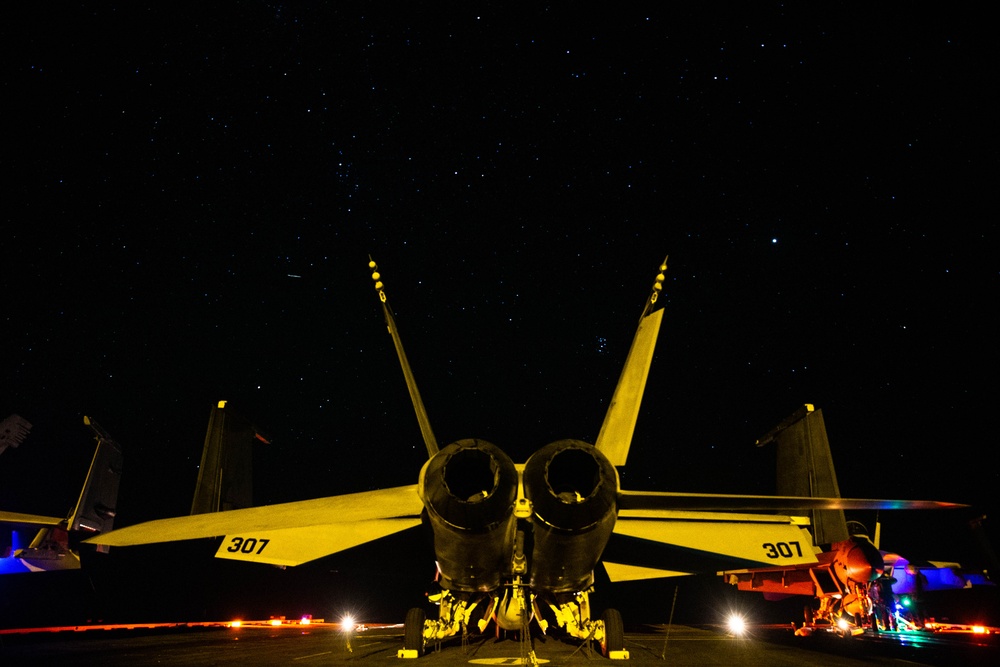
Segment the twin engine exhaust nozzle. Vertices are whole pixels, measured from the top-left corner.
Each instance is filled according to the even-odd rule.
[[[596,558],[586,554],[600,554],[613,529],[617,512],[618,476],[612,464],[592,445],[575,439],[552,442],[530,457],[520,474],[511,459],[498,447],[484,440],[466,439],[448,445],[423,466],[418,487],[432,529],[443,587],[463,591],[490,591],[500,586],[501,573],[511,573],[519,525],[514,507],[530,507],[529,529],[521,526],[522,535],[528,531],[529,584],[557,592],[585,590],[592,582]]]

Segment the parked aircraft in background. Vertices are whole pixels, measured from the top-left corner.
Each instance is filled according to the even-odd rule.
[[[881,551],[885,574],[896,581],[892,586],[893,593],[898,596],[918,595],[923,592],[941,590],[964,589],[976,586],[991,586],[996,584],[985,573],[968,569],[956,562],[934,561],[924,560],[920,561],[907,559],[893,552]]]
[[[870,624],[878,594],[874,590],[874,583],[883,573],[889,578],[894,596],[915,595],[920,591],[941,590],[990,583],[982,574],[963,573],[957,563],[931,563],[913,564],[896,554],[880,550],[878,529],[873,543],[862,523],[846,521],[843,510],[822,509],[812,512],[811,521],[814,539],[810,546],[816,553],[817,563],[746,568],[719,572],[725,580],[740,590],[758,592],[771,601],[799,595],[818,600],[818,609],[811,604],[806,606],[806,622],[798,634],[809,634],[817,621],[824,627],[837,627],[839,621],[848,614],[851,628]],[[822,412],[807,403],[758,441],[758,446],[777,443],[777,493],[792,495],[840,496]]]
[[[0,511],[0,574],[76,569],[80,568],[79,540],[112,529],[116,510],[118,490],[122,467],[122,448],[94,420],[84,417],[84,422],[95,435],[97,445],[83,488],[76,504],[67,517],[51,517],[4,511]],[[226,401],[221,401],[211,409],[199,473],[192,504],[192,514],[248,507],[252,505],[251,444],[255,441],[268,442],[267,437],[248,421],[226,407]],[[15,414],[0,423],[0,442],[4,447],[21,445],[32,425]]]
[[[909,560],[893,552],[880,551],[884,564],[884,575],[891,584],[893,598],[890,613],[894,614],[893,626],[919,629],[927,626],[931,619],[927,618],[925,607],[925,593],[939,591],[967,589],[977,587],[997,585],[982,571],[973,571],[956,562]],[[936,627],[944,627],[939,622]],[[875,542],[878,547],[878,537]]]
[[[120,446],[94,421],[84,416],[84,422],[94,434],[97,442],[96,449],[79,498],[67,517],[51,517],[4,511],[0,511],[0,574],[75,569],[80,568],[79,543],[82,538],[111,530],[116,512],[118,490],[122,469],[122,454]]]
[[[533,620],[544,632],[553,624],[571,637],[599,642],[606,656],[626,659],[621,615],[613,608],[592,616],[590,597],[596,565],[602,560],[612,582],[771,565],[785,567],[817,565],[811,537],[799,518],[748,512],[811,509],[884,509],[956,507],[950,503],[777,496],[752,496],[622,490],[616,467],[625,465],[663,313],[660,301],[666,263],[661,265],[642,312],[638,328],[595,445],[577,440],[558,440],[540,448],[524,464],[515,464],[501,448],[481,439],[463,439],[439,448],[409,365],[377,266],[371,261],[372,276],[413,403],[429,458],[414,485],[289,503],[153,521],[113,531],[91,541],[106,545],[123,546],[225,535],[215,557],[290,566],[302,564],[424,523],[432,534],[440,590],[433,595],[438,617],[427,619],[425,608],[413,607],[405,618],[403,657],[417,657],[429,643],[495,624],[498,629],[519,631],[524,638]]]

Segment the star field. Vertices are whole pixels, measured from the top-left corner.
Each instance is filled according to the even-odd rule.
[[[892,10],[839,3],[820,9],[778,3],[732,8],[632,7],[588,13],[562,2],[514,11],[498,4],[240,3],[217,7],[82,4],[51,15],[20,8],[9,26],[18,44],[3,76],[9,126],[18,133],[3,157],[6,191],[1,418],[15,411],[36,425],[28,441],[0,458],[0,507],[61,514],[90,455],[81,415],[95,417],[126,448],[120,512],[122,524],[188,511],[210,405],[224,398],[273,436],[273,446],[259,451],[257,494],[262,502],[278,502],[413,482],[424,449],[366,266],[370,254],[378,263],[438,440],[485,437],[522,459],[538,446],[559,438],[595,439],[658,263],[669,253],[664,325],[624,480],[631,488],[770,493],[769,462],[756,460],[753,441],[804,402],[824,409],[844,496],[943,499],[993,507],[1000,476],[990,423],[998,278],[989,179],[995,169],[991,52],[975,17],[958,8]],[[32,497],[43,476],[68,496]]]

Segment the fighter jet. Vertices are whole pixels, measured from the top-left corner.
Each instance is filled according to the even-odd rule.
[[[621,613],[609,608],[595,619],[590,604],[595,569],[601,561],[612,582],[770,565],[791,566],[817,563],[805,519],[750,512],[811,509],[894,508],[941,508],[955,505],[941,502],[649,492],[622,489],[617,468],[625,465],[663,314],[661,297],[667,264],[663,260],[642,310],[639,324],[609,408],[594,444],[568,438],[544,445],[523,463],[515,463],[498,445],[471,437],[439,447],[406,356],[378,267],[369,261],[373,282],[416,412],[428,457],[413,485],[303,501],[152,521],[103,534],[92,541],[118,547],[224,535],[215,557],[288,566],[298,565],[423,524],[431,532],[439,589],[431,596],[438,614],[429,619],[423,607],[415,607],[405,616],[403,657],[418,657],[429,644],[489,627],[528,634],[534,622],[544,633],[553,625],[575,640],[596,641],[607,657],[626,659]]]
[[[896,581],[891,587],[895,596],[918,595],[923,592],[944,590],[965,589],[980,586],[993,586],[997,584],[983,571],[970,569],[957,562],[907,559],[897,553],[881,550],[884,567],[884,573]]]
[[[870,624],[873,611],[873,584],[883,573],[890,578],[894,595],[912,595],[918,590],[940,590],[992,584],[982,574],[963,571],[957,563],[931,562],[911,563],[897,554],[880,550],[878,525],[873,540],[860,522],[846,520],[842,509],[812,511],[810,518],[814,541],[810,546],[817,558],[816,564],[778,565],[723,571],[719,575],[740,590],[762,593],[766,599],[778,600],[793,596],[813,597],[817,603],[805,605],[805,623],[796,633],[807,636],[818,627],[837,629],[842,618],[850,629]],[[793,495],[840,496],[839,488],[822,411],[807,403],[756,442],[759,447],[777,443],[777,493]]]
[[[118,489],[122,468],[122,448],[96,422],[84,416],[84,422],[94,434],[97,443],[90,467],[77,502],[66,517],[51,517],[4,511],[0,511],[0,574],[76,569],[80,568],[79,542],[84,537],[111,530],[116,512]],[[34,535],[26,547],[20,545],[21,536]]]

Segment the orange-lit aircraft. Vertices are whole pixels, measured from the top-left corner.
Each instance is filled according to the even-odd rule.
[[[879,550],[878,526],[874,543],[863,526],[855,521],[847,522],[842,509],[822,509],[811,512],[814,543],[809,545],[816,553],[817,564],[779,565],[719,572],[726,581],[741,590],[762,593],[767,599],[778,600],[794,595],[815,598],[820,602],[818,608],[807,605],[805,624],[797,633],[805,635],[815,629],[817,620],[824,627],[836,629],[844,614],[851,615],[850,628],[870,623],[873,611],[872,584],[883,572],[891,578],[894,595],[914,594],[919,590],[939,590],[992,584],[980,574],[963,572],[957,563],[911,563],[897,554]],[[806,404],[757,441],[759,446],[777,443],[778,494],[836,497],[840,494],[822,412]]]
[[[112,530],[122,466],[121,447],[95,422],[84,416],[84,423],[94,432],[97,446],[78,501],[67,517],[55,517],[0,511],[0,574],[75,569],[80,568],[80,558],[77,546],[81,538]],[[34,535],[27,547],[20,547],[21,535]]]
[[[660,301],[666,263],[662,264],[646,301],[627,360],[595,444],[570,439],[553,442],[537,450],[524,464],[515,464],[498,446],[480,439],[463,439],[439,448],[408,363],[377,267],[370,261],[373,279],[418,419],[428,456],[415,485],[289,503],[152,521],[102,535],[94,541],[113,547],[225,535],[215,557],[294,566],[422,524],[430,528],[438,571],[437,618],[428,619],[423,608],[412,608],[405,619],[403,657],[417,657],[427,644],[489,625],[526,634],[533,619],[544,632],[553,623],[574,639],[598,641],[607,656],[626,659],[621,616],[614,608],[592,618],[590,600],[595,568],[601,560],[612,582],[769,565],[790,566],[817,563],[810,534],[800,518],[747,512],[808,509],[941,508],[955,505],[940,502],[648,492],[621,489],[617,468],[625,464],[663,313]]]

